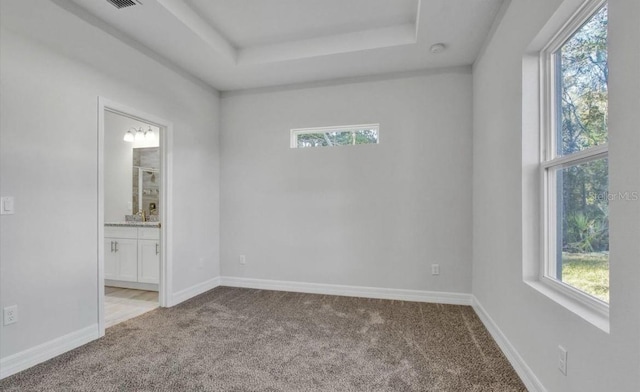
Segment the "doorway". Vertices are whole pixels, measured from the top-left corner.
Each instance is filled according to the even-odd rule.
[[[106,328],[169,303],[171,260],[170,256],[171,198],[171,165],[170,158],[172,123],[154,116],[100,97],[98,101],[98,254],[98,323],[100,336],[104,335]]]

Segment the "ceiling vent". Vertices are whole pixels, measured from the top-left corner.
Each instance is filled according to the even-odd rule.
[[[140,1],[134,0],[107,0],[107,2],[108,2],[117,8],[120,9],[128,7],[137,5],[142,4]]]

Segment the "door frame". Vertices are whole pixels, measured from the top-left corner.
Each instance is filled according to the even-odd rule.
[[[160,165],[162,184],[159,197],[161,225],[160,238],[160,258],[159,303],[160,307],[168,307],[171,303],[172,283],[172,223],[173,219],[172,186],[173,162],[172,158],[173,142],[173,123],[169,121],[126,105],[98,96],[98,163],[98,197],[97,201],[98,229],[97,279],[98,293],[98,320],[99,336],[105,336],[104,291],[105,284],[104,279],[104,156],[105,112],[110,112],[159,127],[160,155]]]

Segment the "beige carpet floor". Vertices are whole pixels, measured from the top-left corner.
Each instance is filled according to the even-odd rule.
[[[526,391],[525,387],[470,307],[219,287],[173,308],[157,309],[108,329],[105,337],[6,379],[0,381],[1,391],[465,391]]]

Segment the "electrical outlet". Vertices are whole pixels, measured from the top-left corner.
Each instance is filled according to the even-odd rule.
[[[239,263],[242,265],[246,265],[246,256],[244,255],[240,255],[239,258]]]
[[[5,307],[3,313],[3,315],[4,325],[8,325],[16,323],[18,320],[18,309],[17,305],[12,305],[14,306]]]
[[[200,258],[198,263],[198,267],[201,268],[205,267],[204,266],[204,258]]]
[[[559,351],[558,362],[558,368],[562,374],[566,376],[567,374],[567,356],[568,354],[566,349],[561,346],[558,346]]]
[[[440,273],[440,269],[439,264],[432,264],[432,275],[439,275]]]

